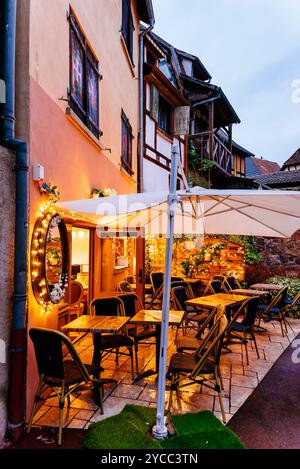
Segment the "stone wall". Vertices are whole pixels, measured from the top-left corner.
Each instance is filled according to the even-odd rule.
[[[15,192],[15,177],[13,172],[15,161],[14,153],[0,146],[0,293],[0,356],[0,446],[3,439],[6,427],[7,413],[6,404],[8,377],[8,347],[10,331],[12,304],[13,274],[14,226]]]
[[[288,239],[268,238],[258,238],[257,245],[258,249],[262,256],[259,265],[253,266],[248,266],[246,274],[247,281],[250,283],[252,280],[257,281],[262,281],[268,277],[277,276],[282,276],[290,278],[300,278],[300,231],[297,231],[293,237]]]

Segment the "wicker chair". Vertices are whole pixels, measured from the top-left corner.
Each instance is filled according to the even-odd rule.
[[[39,380],[27,430],[28,434],[30,432],[37,404],[52,397],[57,397],[59,401],[59,418],[58,445],[62,444],[63,411],[66,398],[69,407],[70,405],[70,396],[72,392],[92,388],[96,397],[103,415],[103,385],[105,381],[100,379],[100,373],[104,370],[100,367],[96,369],[93,365],[87,365],[83,364],[73,345],[68,338],[62,333],[54,330],[38,328],[33,328],[28,332],[33,343],[37,362],[39,376]],[[70,359],[63,359],[64,349],[65,346],[71,357]],[[49,387],[53,392],[44,394]]]

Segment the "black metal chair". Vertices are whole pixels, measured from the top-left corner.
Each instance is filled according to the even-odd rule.
[[[240,288],[242,288],[240,283],[238,279],[239,278],[237,278],[233,276],[227,276],[226,279],[226,285],[228,286],[228,290],[242,289]]]
[[[152,287],[153,294],[150,302],[149,304],[151,308],[154,305],[160,307],[161,307],[163,294],[164,273],[162,272],[151,272],[150,275],[150,280]]]
[[[189,296],[189,299],[193,299],[195,296],[190,284],[187,282],[183,280],[172,280],[171,278],[171,290],[176,287],[178,287],[180,286],[185,288],[188,296]]]
[[[226,293],[226,290],[225,290],[221,281],[216,279],[217,280],[210,280],[205,290],[204,295],[208,295],[220,293]]]
[[[227,327],[226,332],[228,342],[230,342],[234,339],[242,343],[245,347],[247,365],[249,365],[248,342],[248,337],[253,341],[255,346],[257,357],[260,358],[257,344],[255,334],[255,323],[257,311],[258,306],[260,299],[259,297],[251,297],[247,300],[244,301],[240,307],[234,314],[230,322]],[[237,320],[242,317],[241,321]]]
[[[213,281],[217,280],[221,282],[222,286],[222,292],[227,293],[229,289],[226,280],[226,276],[224,275],[214,275],[211,279],[211,281]]]
[[[174,286],[171,291],[171,296],[172,302],[177,310],[185,311],[183,319],[183,331],[186,335],[187,328],[191,326],[194,330],[196,322],[198,331],[199,325],[205,321],[207,317],[207,313],[202,313],[195,309],[191,310],[186,303],[190,299],[188,291],[185,286]]]
[[[265,320],[265,321],[276,320],[280,322],[281,330],[283,338],[285,334],[288,334],[287,328],[286,315],[288,311],[286,307],[286,300],[288,289],[287,285],[281,289],[273,298],[269,304],[270,305],[259,304],[258,309],[258,327],[260,327],[261,318]]]
[[[29,332],[30,337],[33,342],[39,375],[39,382],[36,391],[34,403],[32,409],[27,431],[30,432],[37,404],[50,398],[57,397],[59,401],[59,420],[58,445],[62,444],[63,411],[66,398],[70,407],[70,396],[72,392],[80,390],[92,389],[97,398],[98,403],[103,415],[103,385],[106,380],[101,380],[100,375],[102,368],[96,368],[92,365],[87,364],[83,364],[78,354],[70,340],[63,333],[53,330],[41,328],[32,328]],[[64,348],[65,346],[71,358],[64,359]],[[54,392],[42,396],[48,387]]]
[[[218,307],[218,311],[216,320],[198,349],[194,354],[190,355],[178,353],[172,355],[167,375],[167,378],[171,380],[171,389],[168,410],[171,411],[173,393],[179,389],[194,384],[200,384],[216,391],[218,394],[223,422],[226,423],[226,420],[221,391],[220,370],[220,357],[225,331],[227,324],[227,320],[222,307]]]
[[[133,339],[134,343],[135,352],[136,368],[136,373],[139,374],[138,357],[138,348],[140,343],[146,343],[142,342],[150,338],[157,338],[157,333],[156,328],[151,326],[135,325],[130,325],[130,324],[126,326],[127,328],[127,332],[129,337]],[[143,309],[143,305],[141,300],[137,294],[131,293],[121,295],[120,299],[123,304],[126,317],[132,317],[139,311]]]
[[[207,328],[209,328],[212,326],[215,319],[216,318],[217,308],[215,308],[210,311],[205,320],[201,325],[198,330],[195,336],[184,335],[178,338],[176,342],[176,346],[177,352],[182,353],[193,351],[197,350],[203,342],[202,334],[203,335]]]
[[[120,352],[120,348],[126,347],[130,355],[132,376],[134,380],[134,367],[133,354],[134,340],[127,335],[126,328],[123,331],[116,334],[99,334],[97,333],[93,334],[94,346],[95,353],[100,353],[100,360],[101,360],[110,353],[116,353],[116,362],[118,366],[118,362],[119,355],[129,355],[124,352]],[[95,298],[90,305],[90,314],[98,316],[125,316],[124,305],[120,297],[103,297],[99,298]]]

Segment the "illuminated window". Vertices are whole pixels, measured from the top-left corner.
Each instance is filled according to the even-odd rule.
[[[82,31],[72,11],[69,16],[70,24],[70,91],[69,95],[71,108],[94,135],[99,138],[101,134],[99,127],[99,63],[88,44],[86,37]]]

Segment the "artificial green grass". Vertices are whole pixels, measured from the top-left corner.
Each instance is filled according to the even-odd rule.
[[[84,443],[86,448],[91,449],[240,449],[245,447],[238,437],[229,429],[223,426],[219,420],[210,412],[206,411],[195,414],[187,414],[171,416],[172,423],[176,431],[176,436],[168,438],[162,441],[155,440],[151,436],[151,429],[155,422],[156,413],[156,409],[132,405],[126,405],[121,413],[117,415],[91,425],[88,430]]]

